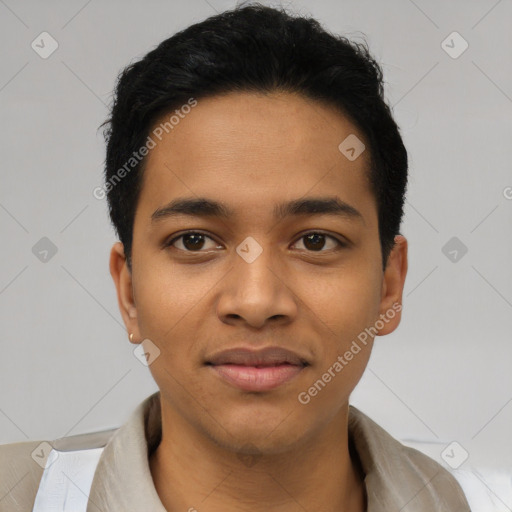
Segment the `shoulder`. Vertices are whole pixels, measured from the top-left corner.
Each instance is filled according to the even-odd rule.
[[[0,512],[14,511],[19,512],[31,511],[50,449],[40,441],[29,441],[10,444],[0,445]]]
[[[105,446],[117,428],[103,431],[61,438],[51,441],[29,441],[0,445],[0,512],[31,512],[49,455],[52,450],[65,451],[85,450]]]
[[[453,473],[428,455],[416,448],[404,445],[397,440],[396,442],[400,445],[398,449],[411,469],[419,476],[427,480],[428,484],[441,499],[448,502],[467,501],[467,497],[465,492],[459,481],[453,474]]]
[[[351,405],[349,416],[349,428],[360,458],[367,472],[367,485],[371,486],[370,493],[374,495],[374,499],[386,502],[393,506],[406,503],[415,510],[427,510],[430,506],[431,510],[466,512],[470,510],[464,491],[455,477],[443,466],[420,450],[403,444],[362,412]]]

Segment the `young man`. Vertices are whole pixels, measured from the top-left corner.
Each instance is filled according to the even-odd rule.
[[[121,241],[113,246],[109,265],[131,343],[139,344],[160,391],[145,400],[119,430],[57,440],[48,455],[38,442],[1,447],[0,510],[33,510],[142,511],[387,511],[470,511],[465,495],[454,477],[426,455],[404,446],[348,402],[366,367],[375,337],[389,334],[398,327],[407,268],[407,240],[399,233],[407,180],[407,154],[397,127],[383,99],[382,73],[366,48],[325,32],[317,22],[256,5],[216,15],[171,37],[121,73],[107,130],[106,184],[97,194],[107,194],[111,218]],[[39,451],[45,464],[35,464]]]

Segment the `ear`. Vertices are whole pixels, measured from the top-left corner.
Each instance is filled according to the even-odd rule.
[[[396,235],[394,239],[395,244],[389,255],[383,278],[379,318],[384,326],[377,331],[379,336],[388,334],[394,331],[398,326],[401,320],[402,300],[403,289],[408,267],[407,251],[408,247],[408,243],[404,236],[400,235]]]
[[[109,268],[117,290],[118,305],[126,327],[129,333],[133,333],[133,343],[138,344],[141,340],[137,318],[137,311],[134,299],[133,293],[132,276],[127,264],[124,252],[124,245],[120,242],[116,242],[111,250]]]

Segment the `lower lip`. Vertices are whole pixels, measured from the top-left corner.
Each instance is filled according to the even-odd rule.
[[[239,365],[226,364],[224,365],[213,365],[212,368],[226,381],[245,391],[266,391],[271,390],[285,383],[293,378],[303,370],[304,366],[299,366],[287,364],[269,367],[255,367]]]

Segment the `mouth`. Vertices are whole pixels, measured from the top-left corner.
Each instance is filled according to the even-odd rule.
[[[258,351],[242,348],[227,350],[217,353],[204,363],[211,368],[219,377],[228,383],[244,391],[260,392],[269,391],[282,385],[294,378],[309,366],[309,362],[295,353],[278,347],[269,347]]]

